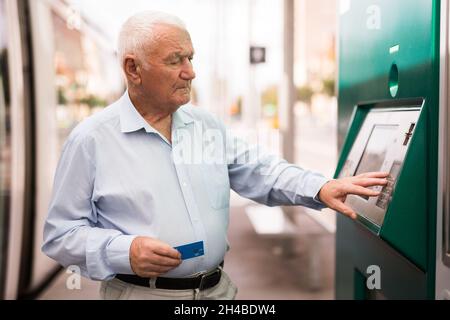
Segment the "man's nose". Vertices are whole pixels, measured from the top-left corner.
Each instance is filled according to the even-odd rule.
[[[188,60],[187,63],[184,64],[180,76],[183,80],[193,80],[196,76],[196,75],[193,68],[192,62]]]

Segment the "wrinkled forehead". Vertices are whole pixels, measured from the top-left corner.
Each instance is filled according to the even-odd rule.
[[[184,55],[191,55],[193,52],[193,47],[190,35],[188,31],[179,27],[173,25],[163,24],[156,24],[154,27],[153,37],[149,42],[150,53],[154,53],[160,55],[166,55],[175,52],[179,52]]]

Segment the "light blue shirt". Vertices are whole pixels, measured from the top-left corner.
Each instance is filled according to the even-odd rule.
[[[126,92],[118,101],[87,119],[75,128],[65,143],[55,176],[54,189],[44,230],[43,252],[64,266],[77,265],[84,276],[98,280],[112,279],[118,273],[132,274],[129,257],[130,246],[135,236],[146,236],[158,239],[174,247],[199,241],[204,241],[204,255],[183,261],[181,265],[164,275],[168,277],[184,277],[215,267],[223,260],[228,249],[227,232],[229,221],[229,208],[230,188],[245,197],[270,206],[283,205],[301,205],[320,210],[325,206],[315,199],[321,188],[328,180],[321,175],[300,168],[274,156],[265,153],[253,154],[255,149],[228,133],[222,123],[210,114],[200,108],[188,105],[179,108],[172,116],[172,144],[148,124],[135,108]]]

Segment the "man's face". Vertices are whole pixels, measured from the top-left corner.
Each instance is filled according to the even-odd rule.
[[[162,108],[175,111],[179,107],[190,101],[191,83],[195,76],[191,60],[193,59],[194,52],[189,33],[176,27],[167,25],[158,25],[156,31],[156,35],[143,56],[145,60],[141,69],[141,75],[143,94],[158,108]]]

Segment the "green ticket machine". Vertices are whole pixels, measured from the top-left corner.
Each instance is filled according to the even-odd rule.
[[[346,203],[359,214],[356,221],[338,214],[336,241],[336,299],[450,299],[450,248],[449,193],[450,185],[448,88],[449,84],[448,62],[449,58],[449,0],[340,0],[339,53],[339,101],[338,120],[340,157],[335,177],[346,177],[374,171],[390,172],[387,186],[374,188],[381,193],[376,197],[347,196]]]

